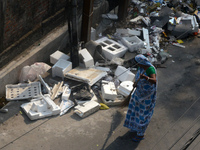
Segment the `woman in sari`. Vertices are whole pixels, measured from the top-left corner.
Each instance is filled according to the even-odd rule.
[[[154,109],[156,100],[157,82],[156,71],[155,67],[151,64],[145,56],[140,54],[135,57],[135,60],[139,66],[136,74],[135,81],[139,80],[136,86],[136,81],[133,86],[136,87],[135,91],[132,93],[127,112],[126,118],[124,124],[124,126],[130,129],[130,132],[137,132],[137,135],[133,137],[132,141],[138,142],[144,139],[144,134],[150,121],[153,114]]]

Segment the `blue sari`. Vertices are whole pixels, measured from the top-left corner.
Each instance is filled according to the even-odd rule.
[[[148,125],[152,117],[156,101],[156,98],[157,84],[153,84],[148,81],[145,79],[140,79],[137,85],[136,90],[132,93],[128,108],[127,114],[126,117],[124,124],[124,126],[128,128],[132,131],[136,131],[138,136],[143,136]],[[137,81],[142,73],[144,72],[144,69],[143,68],[139,68],[136,75],[135,80]],[[144,74],[147,76],[146,71]]]

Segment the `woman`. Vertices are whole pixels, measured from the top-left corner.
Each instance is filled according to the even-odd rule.
[[[136,82],[134,83],[134,87],[136,87],[136,90],[132,93],[126,117],[124,124],[125,127],[129,128],[131,132],[137,132],[137,135],[133,137],[133,141],[138,142],[144,139],[144,134],[153,114],[154,109],[156,100],[157,82],[156,71],[155,67],[151,64],[145,56],[140,54],[135,57],[135,60],[138,64],[138,70],[136,74],[135,81],[139,80],[136,86]]]

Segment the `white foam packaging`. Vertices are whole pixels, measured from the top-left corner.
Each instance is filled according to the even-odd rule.
[[[27,103],[21,105],[21,107],[30,119],[33,120],[39,119],[47,117],[54,115],[58,115],[60,112],[60,107],[53,102],[50,98],[50,95],[46,94],[45,96],[41,95],[41,97],[37,99],[33,99],[31,102]]]
[[[101,45],[102,47],[102,51],[103,55],[106,59],[111,60],[114,58],[118,57],[120,58],[127,52],[128,48],[123,45],[118,43],[113,40],[106,38],[108,37],[104,37],[100,39],[95,41],[97,43]]]
[[[62,78],[63,80],[64,78],[64,74],[71,70],[72,68],[72,62],[61,59],[59,60],[58,60],[54,66],[52,68],[52,75],[53,77],[57,76]]]
[[[119,93],[125,96],[128,96],[132,90],[133,88],[133,82],[131,81],[125,81],[121,82],[121,83],[118,87],[117,89]]]
[[[52,54],[50,56],[50,63],[55,64],[59,59],[68,60],[69,60],[70,57],[62,52],[58,50],[56,51]]]
[[[102,80],[102,84],[101,89],[103,99],[114,100],[117,98],[117,92],[114,82],[110,82],[108,81]]]
[[[133,73],[129,70],[122,66],[118,66],[116,70],[115,71],[115,75],[117,78],[118,79],[122,82],[125,81],[133,81],[135,77],[135,74]]]

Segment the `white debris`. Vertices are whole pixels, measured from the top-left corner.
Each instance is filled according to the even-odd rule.
[[[10,84],[6,85],[6,98],[8,101],[17,100],[31,99],[37,97],[39,97],[41,93],[41,86],[40,82],[31,82],[33,83],[29,83],[15,84],[14,85]]]
[[[50,63],[55,64],[59,59],[68,60],[69,60],[70,57],[62,52],[58,50],[57,51],[50,55]]]
[[[124,81],[133,81],[135,77],[135,74],[133,73],[129,70],[122,66],[118,66],[115,72],[115,76],[118,77],[116,78],[123,82]]]
[[[114,100],[117,98],[117,92],[114,82],[110,82],[103,80],[102,79],[102,83],[101,90],[103,99]]]
[[[125,96],[128,96],[132,90],[133,88],[133,82],[131,81],[123,81],[117,89],[119,93]]]
[[[60,107],[57,105],[51,100],[49,95],[48,94],[46,95],[41,95],[41,98],[33,100],[32,102],[26,103],[21,105],[21,107],[25,112],[30,119],[33,120],[39,119],[47,117],[54,115],[58,115],[60,112]]]
[[[116,57],[120,57],[119,58],[123,56],[125,56],[123,55],[127,52],[128,48],[127,48],[121,44],[118,43],[113,40],[109,39],[106,37],[100,39],[96,41],[94,42],[96,42],[102,46],[102,52],[105,58],[109,60],[111,60]]]
[[[61,99],[64,100],[68,100],[70,96],[71,92],[71,88],[70,90],[69,85],[65,84],[64,84],[63,88],[64,88]]]
[[[172,45],[183,48],[185,48],[185,46],[178,43],[172,43]]]
[[[62,78],[63,80],[64,78],[64,74],[72,69],[72,63],[70,61],[62,60],[64,59],[59,59],[52,68],[52,75],[53,77],[57,76]]]
[[[95,112],[99,110],[100,106],[101,105],[97,102],[93,101],[90,101],[85,103],[81,106],[82,105],[78,105],[75,107],[75,111],[74,112],[82,118],[86,117]]]
[[[44,81],[42,77],[39,75],[39,79],[47,92],[47,93],[51,95],[51,89],[48,84]]]
[[[137,51],[139,49],[144,47],[144,42],[136,36],[131,36],[133,37],[123,37],[121,40],[121,41],[124,45],[128,47],[129,51],[132,52]]]
[[[60,106],[61,109],[60,116],[64,115],[68,110],[74,106],[74,102],[70,100],[62,100]]]
[[[79,53],[80,57],[79,55],[80,66],[84,66],[86,68],[93,67],[94,66],[94,62],[93,58],[86,48],[85,48],[79,51]]]
[[[76,68],[75,68],[66,73],[65,76],[67,78],[78,81],[85,82],[89,84],[91,86],[101,79],[102,78],[106,76],[107,74],[107,72],[92,68],[87,68],[89,69],[84,68],[80,68],[78,67]]]

